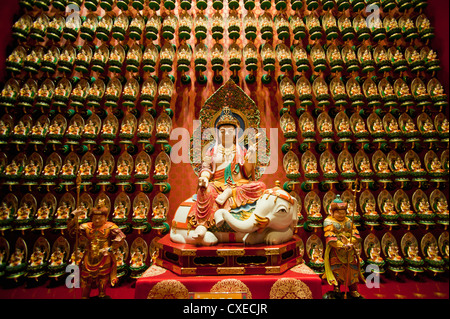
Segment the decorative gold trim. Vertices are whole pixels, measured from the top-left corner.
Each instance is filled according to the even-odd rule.
[[[156,258],[155,262],[157,266],[163,267],[163,260],[162,260],[158,258]]]
[[[184,267],[180,268],[181,270],[181,272],[179,272],[183,275],[193,275],[197,274],[196,270],[198,269],[196,268],[191,268]]]
[[[252,299],[252,295],[250,290],[247,285],[246,285],[241,281],[233,278],[231,279],[225,279],[218,282],[211,288],[210,292],[213,293],[218,293],[223,292],[230,293],[243,292],[247,294],[247,299]]]
[[[197,250],[193,249],[182,249],[174,248],[173,251],[174,254],[181,256],[196,256],[197,252]]]
[[[307,284],[302,281],[298,279],[292,278],[280,278],[272,285],[269,296],[270,299],[312,299],[312,293]]]
[[[221,275],[236,274],[244,274],[245,272],[245,267],[217,267],[216,272]]]
[[[278,255],[280,254],[279,249],[280,248],[266,248],[264,249],[265,253],[266,256],[273,255]]]
[[[217,255],[220,256],[242,256],[245,254],[245,250],[243,249],[217,249]]]
[[[291,268],[290,270],[296,273],[307,274],[315,275],[316,273],[310,268],[305,264],[303,263],[300,264]]]
[[[167,270],[155,264],[150,267],[142,274],[141,278],[158,276],[166,272]]]
[[[189,292],[187,288],[183,284],[177,280],[169,279],[171,280],[163,280],[155,284],[150,291],[147,297],[147,299],[189,299]]]
[[[264,273],[269,274],[277,274],[281,272],[281,267],[279,266],[268,266],[266,267],[265,268],[266,272]]]

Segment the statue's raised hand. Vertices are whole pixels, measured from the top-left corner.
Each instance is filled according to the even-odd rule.
[[[198,182],[198,186],[201,187],[206,187],[204,188],[208,187],[209,182],[208,178],[207,178],[203,176],[201,176],[200,178],[199,176]]]

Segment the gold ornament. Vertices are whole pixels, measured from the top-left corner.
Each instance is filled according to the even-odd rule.
[[[292,278],[283,278],[277,280],[273,285],[270,291],[270,299],[312,299],[312,293],[308,286],[302,281],[298,279]]]
[[[164,280],[159,282],[153,286],[146,299],[188,299],[189,295],[189,291],[181,282],[171,279],[173,280]]]
[[[252,295],[250,290],[242,281],[235,279],[225,279],[218,282],[211,288],[210,292],[214,293],[221,292],[243,292],[247,294],[247,299],[252,299]]]

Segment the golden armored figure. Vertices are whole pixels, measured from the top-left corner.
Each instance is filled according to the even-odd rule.
[[[84,223],[79,226],[80,234],[85,236],[88,240],[88,244],[81,263],[81,275],[82,299],[89,298],[90,294],[92,288],[99,288],[99,298],[106,298],[106,287],[109,280],[112,286],[117,283],[116,270],[116,261],[112,251],[118,248],[123,241],[125,236],[116,224],[107,221],[108,213],[108,209],[104,206],[97,206],[92,210],[91,217],[91,222]],[[74,213],[74,220],[78,219],[78,214],[83,212],[77,209]],[[70,227],[73,227],[77,224],[72,222]]]
[[[330,210],[330,215],[324,220],[324,229],[326,242],[325,259],[325,273],[322,278],[327,279],[328,283],[334,287],[334,293],[340,293],[340,285],[343,284],[349,287],[350,294],[352,298],[362,298],[358,291],[357,285],[360,279],[364,281],[363,277],[360,270],[359,256],[355,249],[356,244],[361,240],[359,233],[351,219],[347,217],[347,203],[342,201],[339,196],[331,203]]]

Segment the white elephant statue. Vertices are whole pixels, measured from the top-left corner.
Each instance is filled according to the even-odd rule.
[[[264,243],[268,245],[274,245],[283,243],[289,241],[293,236],[294,232],[294,228],[297,224],[298,218],[297,214],[298,210],[298,205],[297,200],[288,193],[279,187],[266,190],[256,203],[253,210],[248,218],[237,219],[235,213],[222,209],[217,210],[214,217],[216,225],[213,229],[209,229],[203,237],[195,238],[191,235],[195,232],[189,230],[187,220],[188,214],[191,207],[194,203],[194,199],[190,199],[181,204],[177,210],[173,219],[170,234],[171,240],[176,243],[200,245],[205,246],[215,245],[220,242],[242,242],[249,245]]]

